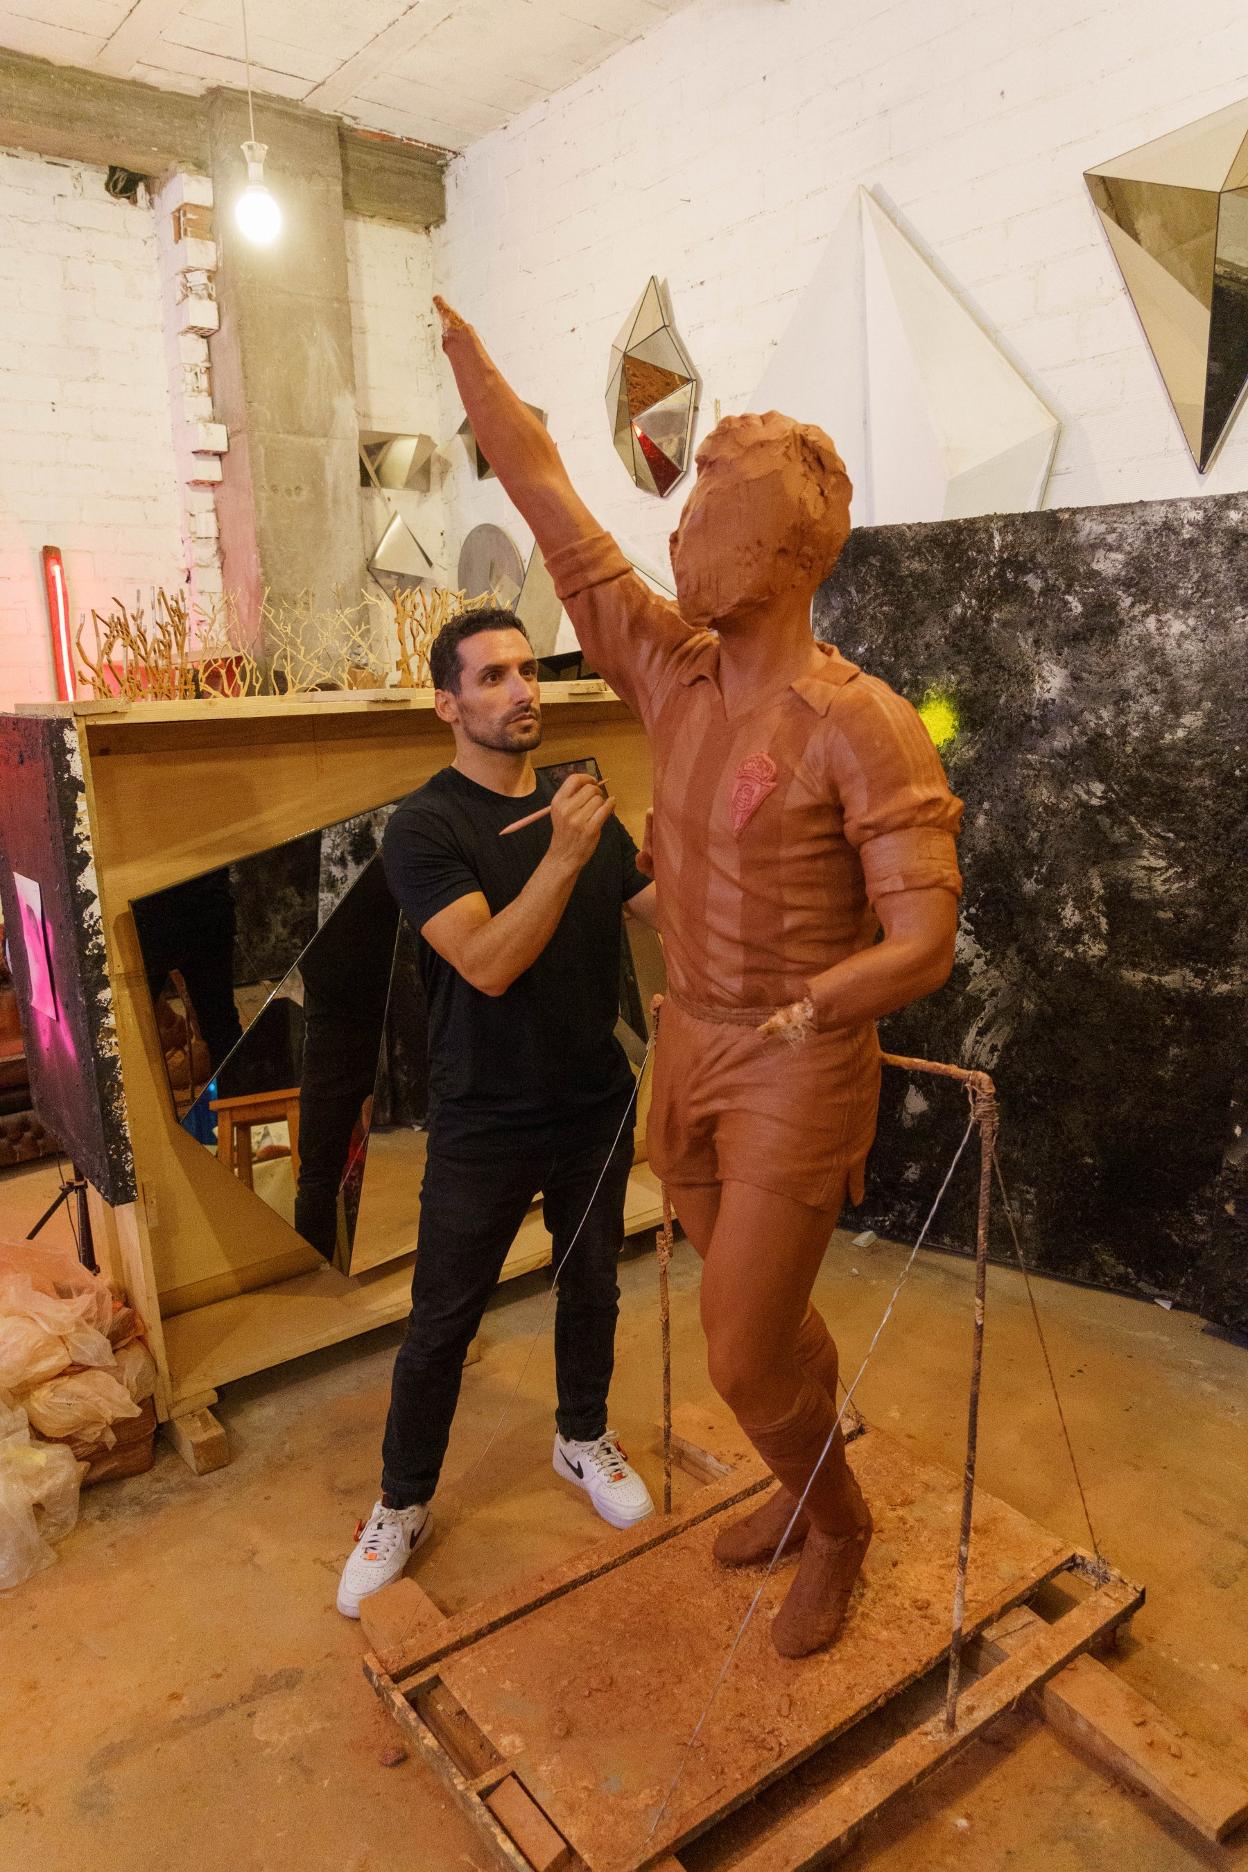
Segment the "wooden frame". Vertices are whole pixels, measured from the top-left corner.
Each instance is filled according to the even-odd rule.
[[[126,1116],[134,1156],[136,1201],[113,1209],[92,1194],[98,1254],[145,1320],[158,1368],[157,1410],[162,1421],[185,1420],[173,1439],[195,1468],[218,1465],[228,1448],[209,1411],[222,1384],[402,1318],[408,1310],[411,1256],[349,1278],[326,1266],[277,1214],[265,1210],[176,1122],[130,904],[132,899],[400,797],[448,763],[449,733],[434,713],[432,691],[386,691],[134,705],[106,700],[36,706],[18,711],[72,722],[80,755],[90,850],[103,925]],[[651,795],[649,750],[641,727],[601,680],[543,685],[544,760],[596,755],[610,779],[622,819],[640,842]],[[662,1207],[657,1182],[642,1161],[630,1181],[625,1226],[633,1233],[658,1225]],[[546,1264],[550,1242],[536,1210],[526,1219],[503,1274],[510,1278]]]
[[[1203,1758],[1194,1743],[1090,1654],[1108,1643],[1143,1602],[1143,1591],[1088,1555],[1069,1549],[1048,1579],[1081,1580],[1086,1594],[1050,1623],[1022,1602],[982,1625],[968,1654],[982,1674],[964,1688],[952,1732],[939,1711],[911,1726],[771,1827],[745,1854],[732,1850],[733,1872],[802,1872],[840,1857],[872,1822],[985,1731],[1002,1714],[1030,1698],[1057,1728],[1123,1777],[1149,1790],[1206,1839],[1221,1839],[1248,1815],[1248,1791]],[[706,1437],[706,1414],[685,1412],[674,1445],[679,1460],[696,1478],[715,1477],[679,1516],[651,1522],[511,1593],[446,1619],[414,1581],[405,1578],[363,1605],[366,1632],[375,1648],[364,1658],[364,1672],[419,1759],[434,1768],[473,1822],[499,1865],[516,1872],[598,1872],[599,1862],[580,1857],[526,1784],[526,1752],[504,1755],[442,1679],[447,1665],[489,1634],[524,1621],[559,1599],[713,1520],[768,1485],[770,1479],[738,1445]],[[611,1872],[680,1872],[681,1840],[659,1836],[642,1851],[611,1859]],[[737,1802],[725,1796],[724,1812],[700,1811],[695,1832],[705,1832]],[[524,1689],[509,1683],[516,1724],[523,1725]],[[760,1764],[759,1789],[784,1783]],[[916,1677],[901,1675],[890,1694],[898,1697]]]

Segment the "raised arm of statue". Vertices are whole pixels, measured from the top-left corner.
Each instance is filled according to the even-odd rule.
[[[513,502],[532,531],[546,559],[564,546],[602,531],[573,488],[555,445],[545,427],[509,385],[491,360],[474,329],[438,296],[433,300],[442,322],[443,346],[478,444]]]
[[[433,300],[442,322],[443,346],[479,446],[534,535],[561,600],[572,619],[581,646],[593,665],[632,708],[645,719],[651,700],[673,662],[696,638],[673,607],[653,593],[633,570],[613,539],[600,527],[574,489],[550,434],[497,370],[472,327],[438,296]]]

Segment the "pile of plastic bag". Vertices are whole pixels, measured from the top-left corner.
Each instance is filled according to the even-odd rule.
[[[76,1523],[80,1485],[88,1466],[116,1443],[115,1423],[141,1415],[143,1401],[154,1392],[156,1371],[133,1311],[117,1302],[107,1284],[57,1251],[24,1243],[0,1245],[0,1591],[12,1587],[55,1560],[54,1546]]]

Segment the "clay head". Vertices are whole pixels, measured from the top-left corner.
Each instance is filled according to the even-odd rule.
[[[764,620],[768,606],[796,591],[812,594],[835,564],[849,534],[852,487],[832,440],[820,429],[773,412],[724,418],[703,442],[696,455],[697,479],[669,545],[680,610],[688,624],[721,628]]]

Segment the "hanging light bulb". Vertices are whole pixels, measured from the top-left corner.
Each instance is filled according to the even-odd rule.
[[[258,245],[271,245],[281,231],[282,215],[279,205],[265,184],[263,168],[268,146],[256,140],[246,0],[241,0],[250,136],[241,146],[247,165],[249,181],[235,204],[235,222],[245,238]]]
[[[277,237],[282,227],[282,214],[278,203],[264,183],[264,159],[268,151],[265,144],[249,139],[241,145],[247,163],[248,182],[235,204],[235,219],[240,232],[249,240],[258,245],[270,245]]]

